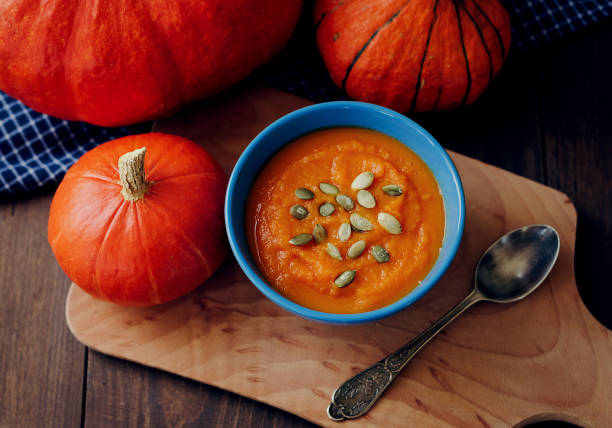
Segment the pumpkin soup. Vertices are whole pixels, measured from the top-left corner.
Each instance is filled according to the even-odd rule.
[[[251,252],[264,276],[282,295],[305,307],[329,313],[359,313],[381,308],[405,296],[426,276],[438,257],[444,234],[444,207],[438,185],[432,173],[420,158],[397,140],[376,131],[350,127],[319,130],[301,137],[290,143],[271,158],[256,178],[247,200],[246,225]]]

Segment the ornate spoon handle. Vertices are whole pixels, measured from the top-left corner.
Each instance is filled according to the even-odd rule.
[[[464,311],[475,303],[484,299],[480,293],[473,291],[466,298],[408,343],[378,362],[343,383],[332,395],[332,400],[327,410],[328,418],[337,421],[356,418],[366,413],[399,373],[414,356],[422,348],[441,330]]]

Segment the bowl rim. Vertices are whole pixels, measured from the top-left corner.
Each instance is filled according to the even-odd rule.
[[[226,231],[231,249],[239,265],[249,280],[267,298],[285,310],[308,319],[335,324],[352,324],[370,322],[390,316],[410,306],[432,289],[446,271],[455,257],[463,235],[465,216],[465,198],[461,180],[453,161],[445,150],[431,134],[411,119],[391,109],[374,104],[355,101],[331,101],[303,107],[286,114],[268,125],[253,138],[241,154],[233,168],[229,179],[225,197],[224,216]],[[239,177],[247,163],[273,130],[306,116],[318,110],[337,109],[347,108],[373,110],[403,122],[423,136],[431,145],[449,169],[458,198],[458,219],[453,223],[455,234],[454,239],[448,243],[448,254],[444,260],[437,259],[426,277],[411,291],[400,299],[386,306],[368,312],[339,314],[319,311],[305,307],[283,296],[270,285],[259,271],[252,268],[242,253],[236,240],[236,227],[244,227],[244,225],[235,225],[231,221],[235,214],[232,199]],[[267,157],[266,162],[276,153],[296,138],[285,142]],[[330,127],[313,128],[309,132]],[[339,127],[351,125],[338,124]],[[412,150],[410,146],[398,140]],[[245,217],[243,212],[239,217]],[[425,163],[432,171],[431,166]],[[450,231],[445,230],[445,235]],[[434,178],[438,179],[434,172]]]

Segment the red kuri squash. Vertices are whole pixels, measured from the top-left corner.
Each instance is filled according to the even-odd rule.
[[[315,21],[317,26],[317,44],[333,81],[355,99],[387,106],[400,111],[424,111],[449,109],[471,103],[482,93],[500,69],[507,55],[510,44],[510,22],[508,13],[497,0],[318,0],[315,6]]]
[[[60,265],[69,278],[93,296],[120,304],[137,306],[163,303],[183,295],[200,285],[217,269],[227,253],[223,214],[223,206],[226,178],[220,166],[204,149],[181,137],[153,133],[121,138],[101,145],[82,156],[69,170],[55,193],[51,206],[48,227],[48,240]]]
[[[0,8],[0,89],[38,111],[65,119],[86,121],[94,124],[108,126],[128,124],[168,115],[188,102],[218,93],[245,77],[256,67],[266,62],[281,49],[293,31],[301,10],[302,0],[237,0],[115,1],[47,0],[43,2],[27,0],[1,0]]]

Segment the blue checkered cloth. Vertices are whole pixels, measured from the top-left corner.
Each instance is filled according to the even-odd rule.
[[[514,49],[523,50],[527,48],[538,46],[558,39],[570,33],[602,20],[612,14],[612,0],[502,0],[510,14],[512,25],[512,44]]]
[[[0,199],[14,195],[57,184],[69,167],[83,154],[100,143],[127,135],[150,131],[151,122],[126,127],[112,128],[99,127],[80,122],[70,122],[35,112],[16,100],[0,92]],[[512,54],[547,43],[608,17],[612,12],[612,0],[505,0],[504,4],[510,13],[512,24]],[[249,79],[255,83],[268,85],[317,102],[341,99],[346,99],[346,95],[333,84],[318,53],[311,18],[312,2],[308,2],[297,30],[287,46],[275,60],[255,72]]]

